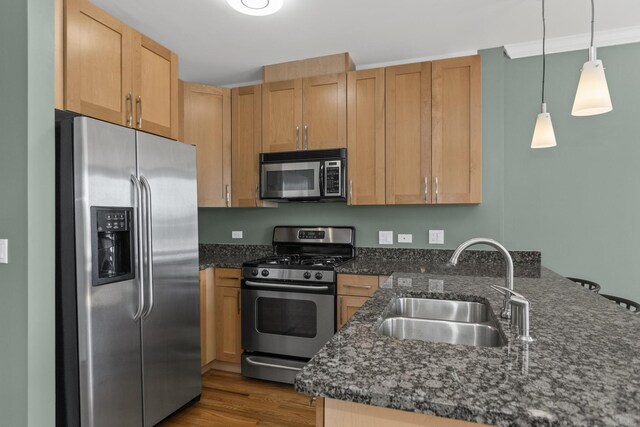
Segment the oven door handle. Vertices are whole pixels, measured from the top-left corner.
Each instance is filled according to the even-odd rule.
[[[290,370],[297,371],[301,371],[302,369],[300,368],[281,365],[269,363],[254,361],[251,357],[247,357],[246,360],[249,364],[257,366],[262,366],[274,368]]]
[[[321,291],[325,291],[329,289],[328,286],[315,286],[293,285],[284,284],[262,283],[254,282],[245,280],[245,284],[250,287],[257,287],[279,289],[304,290]]]

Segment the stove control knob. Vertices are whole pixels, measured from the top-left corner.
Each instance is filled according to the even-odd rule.
[[[315,275],[315,277],[317,280],[321,280],[323,278],[323,274],[321,272],[317,272]]]
[[[308,271],[304,273],[303,276],[306,279],[310,279],[311,277],[311,273]]]
[[[251,273],[253,276],[257,276],[259,274],[259,270],[257,269],[252,269]]]
[[[269,275],[269,271],[267,269],[263,269],[261,273],[263,275],[261,276],[267,277]]]

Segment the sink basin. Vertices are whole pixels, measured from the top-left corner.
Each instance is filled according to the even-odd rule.
[[[439,320],[401,317],[392,317],[384,320],[378,328],[378,334],[388,336],[399,339],[409,339],[454,344],[460,344],[483,347],[500,347],[505,345],[499,330],[495,327],[488,324],[455,322]]]
[[[481,347],[500,347],[506,344],[504,338],[496,322],[495,317],[491,316],[491,309],[489,305],[475,302],[421,298],[397,298],[391,301],[386,317],[382,321],[377,330],[378,334],[404,340],[409,339],[452,344],[460,344]]]
[[[489,321],[490,317],[489,312],[490,308],[485,304],[474,302],[430,299],[420,298],[397,298],[392,301],[390,315],[394,316],[425,319],[446,320],[459,322],[482,323]]]

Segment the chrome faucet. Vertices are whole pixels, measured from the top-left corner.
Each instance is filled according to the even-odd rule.
[[[458,264],[458,259],[462,252],[471,246],[479,244],[485,244],[491,246],[501,252],[505,259],[507,265],[505,283],[506,281],[506,287],[511,291],[513,291],[513,276],[514,278],[513,269],[513,262],[511,256],[506,248],[501,244],[493,239],[485,238],[472,238],[462,243],[454,252],[448,263],[454,266]],[[501,317],[506,319],[510,318],[511,312],[510,295],[505,295],[502,308]]]
[[[516,292],[505,287],[491,285],[493,286],[490,287],[508,298],[509,302],[509,305],[513,307],[511,315],[511,326],[517,328],[517,338],[526,342],[531,342],[534,340],[530,335],[530,303],[524,296]]]

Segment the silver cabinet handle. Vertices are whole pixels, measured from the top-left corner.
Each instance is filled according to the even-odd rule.
[[[308,150],[309,148],[308,131],[308,126],[305,125],[304,128],[304,140],[305,148],[303,149]]]
[[[350,288],[365,289],[370,289],[373,287],[370,285],[357,285],[349,284],[347,285],[342,285],[346,288]]]
[[[141,175],[140,177],[140,181],[144,190],[145,196],[145,207],[146,213],[145,217],[147,238],[146,239],[147,263],[147,268],[149,288],[149,303],[146,311],[142,318],[145,319],[151,314],[154,304],[154,294],[153,271],[153,254],[152,231],[152,202],[151,187],[147,179]]]
[[[279,284],[271,283],[261,283],[249,281],[245,281],[245,285],[251,287],[258,287],[278,289],[302,290],[317,291],[321,291],[328,290],[328,286],[298,285]]]
[[[296,150],[298,150],[300,149],[299,144],[299,137],[300,129],[297,125],[296,130],[296,134],[295,138],[296,144]]]
[[[142,97],[138,96],[136,100],[137,114],[137,126],[140,130],[142,127]]]
[[[132,117],[133,111],[132,113],[133,108],[132,101],[132,94],[133,93],[129,92],[126,97],[126,102],[127,116],[126,123],[128,127],[132,126],[133,115]]]
[[[436,204],[438,204],[439,188],[439,183],[437,175],[435,178],[435,190]]]
[[[262,366],[274,368],[289,370],[297,371],[301,371],[301,368],[287,366],[275,364],[256,361],[251,358],[252,357],[248,357],[245,359],[249,364],[257,366]]]
[[[350,180],[350,184],[349,193],[350,204],[353,206],[353,180]]]
[[[228,184],[226,185],[226,189],[225,202],[227,207],[230,207],[231,202],[230,191],[230,185]]]
[[[425,203],[428,203],[428,177],[425,177],[424,180],[424,191]]]
[[[258,207],[259,207],[259,184],[256,185],[255,198],[255,206]]]
[[[142,314],[145,303],[143,285],[144,287],[144,277],[143,242],[142,209],[142,200],[140,183],[136,176],[132,174],[130,178],[135,188],[136,200],[136,213],[135,226],[137,234],[136,245],[136,249],[138,252],[138,282],[139,286],[138,293],[139,291],[138,300],[138,308],[134,316],[134,321],[138,320]]]

